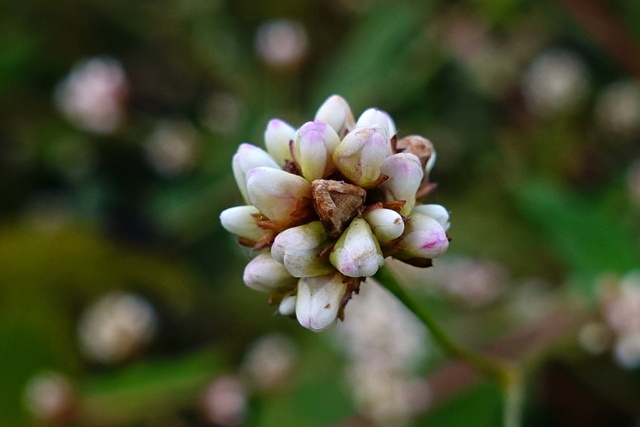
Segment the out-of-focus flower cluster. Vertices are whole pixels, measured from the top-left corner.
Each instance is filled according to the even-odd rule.
[[[419,204],[418,200],[436,188],[427,177],[435,162],[435,151],[430,141],[415,135],[397,139],[395,123],[386,112],[373,108],[366,110],[356,121],[347,102],[334,94],[322,104],[313,120],[296,129],[279,119],[270,120],[265,132],[266,151],[251,144],[241,144],[232,160],[233,172],[246,205],[227,209],[220,214],[222,226],[239,237],[239,243],[260,252],[245,268],[244,281],[247,286],[270,294],[270,303],[279,305],[279,312],[284,315],[295,315],[302,326],[314,331],[322,331],[344,316],[344,306],[366,278],[374,275],[383,264],[385,257],[392,256],[412,265],[427,267],[448,248],[449,213],[443,206],[431,204]]]
[[[124,102],[128,92],[128,86],[127,77],[120,62],[111,58],[96,57],[87,60],[77,65],[65,79],[56,88],[55,99],[57,106],[70,121],[79,127],[91,132],[104,134],[114,131],[119,125],[125,113]]]
[[[426,354],[426,329],[403,305],[377,283],[373,281],[363,288],[358,298],[350,304],[349,315],[335,330],[339,342],[348,354],[347,377],[360,412],[372,421],[375,425],[386,426],[403,426],[417,413],[426,409],[430,399],[430,389],[428,384],[416,371]]]
[[[617,363],[623,368],[630,369],[640,367],[640,270],[635,270],[621,277],[607,276],[601,279],[600,288],[600,302],[601,320],[592,322],[584,326],[580,332],[580,342],[587,351],[598,354],[610,349]]]

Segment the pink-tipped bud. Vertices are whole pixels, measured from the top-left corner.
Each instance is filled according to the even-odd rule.
[[[400,214],[393,210],[384,208],[374,210],[365,215],[364,217],[378,241],[382,244],[387,243],[401,236],[404,230],[404,222]]]
[[[384,160],[388,154],[385,131],[379,126],[356,128],[351,132],[342,140],[333,153],[333,162],[341,173],[355,184],[362,187],[368,187],[374,185],[380,176],[381,168]]]
[[[311,205],[311,184],[302,177],[277,169],[266,167],[257,167],[247,172],[247,190],[249,201],[265,216],[274,221],[289,221],[292,214],[306,205]]]
[[[422,205],[416,205],[413,209],[412,214],[417,213],[428,216],[436,220],[443,227],[445,231],[449,229],[450,225],[449,218],[449,213],[446,208],[441,205],[435,204],[426,204]]]
[[[425,215],[414,213],[406,223],[405,232],[401,242],[402,251],[397,256],[402,257],[434,258],[440,255],[446,251],[449,245],[449,241],[445,231],[441,224],[437,220]]]
[[[381,172],[390,178],[379,186],[387,201],[402,200],[406,202],[400,212],[404,216],[409,216],[416,202],[416,193],[421,184],[424,174],[420,161],[415,155],[408,153],[397,153],[386,158],[381,168]]]
[[[268,293],[281,291],[294,288],[297,281],[297,279],[291,276],[282,264],[277,261],[268,253],[261,253],[247,264],[244,271],[243,279],[245,284],[249,287],[255,290]]]
[[[287,123],[279,119],[273,119],[268,122],[264,135],[265,144],[268,152],[280,166],[284,165],[286,160],[292,160],[292,157],[290,149],[290,141],[294,140],[296,132],[296,129],[291,126]]]
[[[335,323],[339,310],[342,299],[346,291],[346,285],[342,281],[342,276],[335,273],[323,276],[307,277],[299,279],[296,303],[296,316],[299,322],[302,326],[315,332],[319,332],[324,330]]]
[[[330,255],[330,261],[333,266],[346,276],[351,277],[366,277],[373,276],[383,264],[384,260],[377,240],[373,234],[369,225],[363,218],[355,218],[337,241]]]
[[[281,169],[275,161],[268,153],[260,148],[248,143],[242,143],[239,147],[232,160],[232,168],[235,179],[239,189],[245,201],[249,204],[249,200],[247,190],[247,181],[246,176],[249,170],[258,167],[268,167],[277,169]]]
[[[344,136],[345,132],[350,131],[355,127],[355,121],[351,110],[346,100],[338,95],[332,95],[323,103],[317,111],[315,118],[315,120],[323,121],[333,128],[340,137]]]
[[[253,241],[257,241],[265,235],[267,231],[259,227],[257,223],[260,219],[260,211],[253,206],[248,205],[246,206],[239,206],[226,209],[220,215],[220,221],[223,227],[228,231],[240,237]]]
[[[305,124],[297,131],[295,142],[295,147],[296,159],[301,169],[303,176],[310,182],[317,179],[321,179],[328,175],[335,169],[331,157],[334,151],[340,142],[338,136],[332,127],[321,121],[313,121]]]
[[[314,276],[326,274],[333,271],[333,267],[326,261],[317,256],[319,252],[323,249],[328,237],[320,221],[314,221],[307,224],[287,229],[277,235],[271,247],[271,255],[278,261],[282,263],[292,276],[299,277]]]

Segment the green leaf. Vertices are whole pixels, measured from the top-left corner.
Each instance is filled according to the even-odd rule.
[[[502,407],[502,396],[498,387],[491,382],[484,382],[479,385],[458,396],[447,403],[428,412],[426,416],[416,422],[414,426],[437,427],[449,427],[454,426],[477,427],[492,427],[501,425]]]
[[[604,209],[596,198],[582,199],[550,184],[540,181],[531,181],[519,188],[515,197],[522,210],[523,214],[540,227],[541,235],[547,245],[551,246],[568,267],[570,271],[585,283],[593,283],[595,278],[604,272],[624,273],[640,265],[640,253],[632,238],[632,230]]]

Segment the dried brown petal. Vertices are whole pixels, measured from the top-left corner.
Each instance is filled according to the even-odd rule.
[[[311,184],[311,189],[314,207],[328,235],[332,237],[338,237],[344,230],[352,219],[358,214],[359,210],[363,205],[366,197],[366,191],[360,187],[342,182],[330,180],[314,180]]]
[[[396,148],[398,152],[411,153],[418,157],[424,169],[427,162],[434,152],[434,148],[431,142],[427,139],[417,135],[410,135],[398,140],[396,144]]]

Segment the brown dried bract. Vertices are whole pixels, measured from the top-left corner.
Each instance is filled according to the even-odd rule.
[[[349,223],[358,213],[365,201],[366,191],[360,187],[342,182],[330,180],[314,180],[311,184],[311,188],[314,207],[328,235],[334,238],[340,236]]]
[[[418,157],[423,167],[425,167],[427,162],[434,152],[434,148],[432,144],[429,140],[417,135],[409,135],[397,141],[396,146],[397,151],[400,152],[412,153]]]

